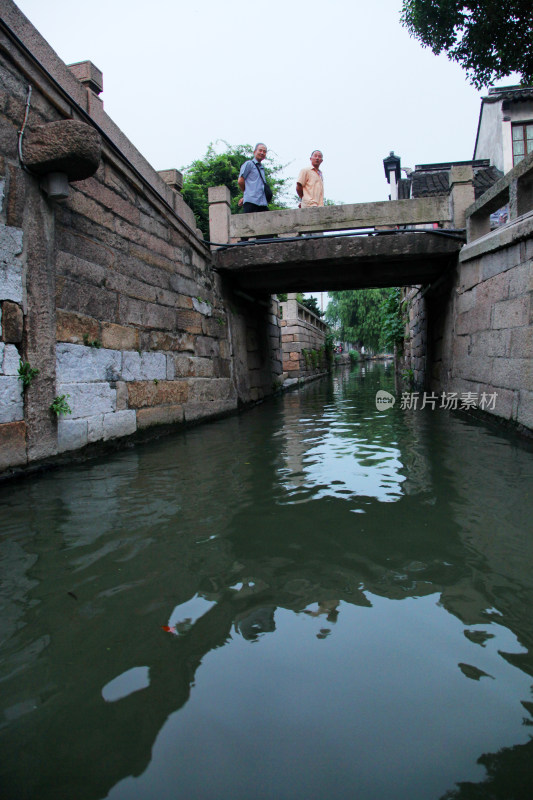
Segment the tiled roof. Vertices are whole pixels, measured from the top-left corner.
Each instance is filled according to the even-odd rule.
[[[398,199],[409,199],[411,195],[410,196],[411,184],[411,180],[408,178],[404,179],[400,179],[398,183]]]
[[[412,197],[421,197],[439,195],[448,193],[449,185],[449,170],[435,171],[420,171],[416,170],[411,176],[412,186]]]
[[[495,183],[503,176],[503,172],[493,166],[489,166],[491,167],[480,169],[474,172],[474,184],[475,198],[476,200]]]
[[[499,87],[490,87],[488,96],[482,98],[484,102],[494,103],[501,100],[514,101],[533,100],[533,87],[523,87],[516,85],[517,86]]]
[[[427,169],[417,167],[408,180],[401,180],[399,186],[399,198],[436,196],[449,194],[451,163],[448,168],[440,169],[431,168]],[[474,190],[476,199],[502,177],[503,173],[495,167],[490,165],[474,166]],[[412,183],[412,195],[410,191],[410,187],[405,184]]]

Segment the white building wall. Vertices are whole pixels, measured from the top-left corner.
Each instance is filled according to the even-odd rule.
[[[510,123],[502,123],[501,101],[493,103],[483,103],[476,147],[474,155],[474,159],[490,159],[491,164],[504,172],[508,171],[511,167],[504,168],[503,124],[509,124],[509,137],[510,135]]]

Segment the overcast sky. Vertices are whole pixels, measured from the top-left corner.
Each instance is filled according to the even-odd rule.
[[[325,196],[337,202],[348,203],[388,199],[388,189],[381,160],[393,150],[402,157],[402,166],[472,158],[481,94],[468,84],[460,67],[422,47],[400,25],[401,0],[304,0],[272,0],[258,5],[242,0],[94,0],[85,5],[68,0],[18,0],[19,7],[67,64],[90,59],[104,73],[104,109],[156,169],[182,168],[204,154],[209,143],[224,139],[231,144],[265,142],[277,161],[287,165],[286,172],[293,180],[315,147],[324,151]]]

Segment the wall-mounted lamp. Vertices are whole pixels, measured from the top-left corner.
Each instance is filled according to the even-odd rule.
[[[43,190],[49,199],[58,202],[63,202],[69,197],[69,183],[67,174],[60,172],[50,172],[41,180],[40,185]]]

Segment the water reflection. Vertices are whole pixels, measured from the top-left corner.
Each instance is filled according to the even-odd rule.
[[[102,461],[2,489],[2,602],[0,783],[12,798],[258,798],[426,798],[484,796],[466,793],[495,787],[507,769],[529,755],[533,631],[532,614],[531,453],[470,422],[438,412],[377,411],[374,400],[377,387],[392,388],[387,371],[359,369],[233,418]]]

